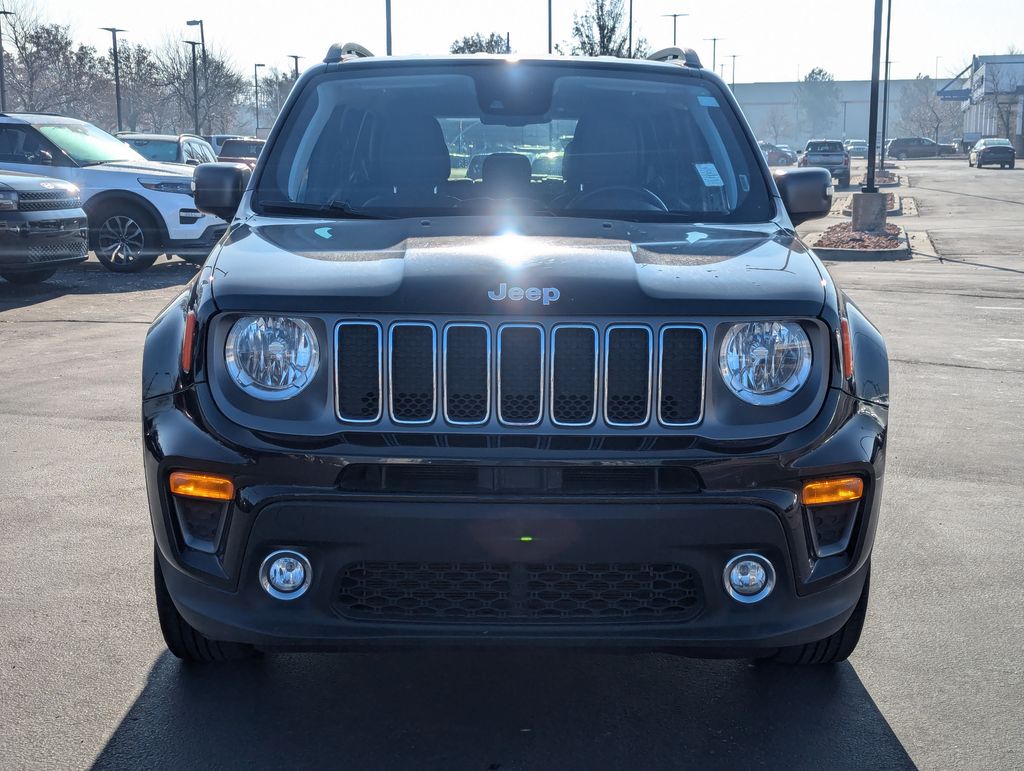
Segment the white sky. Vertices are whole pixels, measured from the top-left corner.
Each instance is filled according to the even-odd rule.
[[[124,27],[123,39],[155,46],[168,37],[198,39],[198,28],[185,27],[185,19],[204,18],[208,46],[226,53],[243,71],[257,61],[284,69],[292,67],[288,54],[302,54],[301,67],[321,60],[331,42],[360,42],[378,55],[385,53],[384,0],[33,0],[45,20],[70,24],[77,39],[106,51],[110,35],[97,29],[100,25]],[[690,13],[678,19],[679,43],[695,47],[707,67],[711,65],[712,44],[702,39],[719,35],[718,64],[726,63],[725,78],[731,77],[731,54],[736,54],[736,82],[792,80],[815,66],[823,66],[841,80],[870,77],[873,0],[816,2],[796,0],[634,0],[634,35],[646,37],[654,49],[672,44],[672,22],[661,13]],[[1011,43],[1024,48],[1024,3],[1020,0],[927,0],[893,0],[892,78],[914,77],[918,72],[935,75],[937,54],[939,76],[956,74],[975,54],[1004,53]],[[454,39],[476,32],[509,32],[517,54],[547,53],[547,0],[392,0],[394,54],[445,52]],[[583,10],[585,0],[553,0],[555,42],[570,39],[573,12]],[[971,23],[984,17],[985,24]]]

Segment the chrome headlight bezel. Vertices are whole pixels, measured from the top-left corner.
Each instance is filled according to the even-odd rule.
[[[13,190],[0,190],[0,211],[15,211],[19,210],[20,200],[18,192]]]
[[[231,381],[245,394],[263,401],[281,401],[293,398],[303,392],[316,377],[320,363],[320,342],[312,324],[301,317],[272,314],[242,316],[234,322],[227,336],[224,352],[226,368]],[[270,329],[274,335],[290,324],[293,328],[292,333],[298,333],[297,345],[292,355],[286,356],[289,372],[285,382],[272,384],[254,374],[252,363],[247,361],[241,349],[246,345],[253,345],[243,336]],[[277,341],[267,344],[273,346]]]
[[[745,403],[757,406],[774,406],[786,402],[798,393],[807,383],[812,370],[813,350],[808,333],[798,321],[790,320],[741,321],[731,325],[723,337],[719,353],[719,374],[730,392]],[[783,373],[770,376],[768,384],[758,387],[756,380],[764,378],[764,371],[758,368],[768,356],[772,357],[773,369],[777,369],[781,359]]]

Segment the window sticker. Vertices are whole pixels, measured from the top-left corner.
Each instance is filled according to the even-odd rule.
[[[698,102],[701,106],[708,107],[714,107],[716,108],[720,106],[716,98],[712,96],[708,95],[698,95]]]
[[[750,185],[748,176],[745,174],[739,174],[738,177],[740,187],[745,193],[750,191]]]
[[[724,187],[724,182],[718,171],[717,166],[713,163],[697,163],[693,165],[700,176],[705,187]]]

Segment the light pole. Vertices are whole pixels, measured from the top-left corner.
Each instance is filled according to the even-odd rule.
[[[845,140],[847,137],[847,109],[849,101],[843,99],[843,129],[842,138]]]
[[[734,91],[735,87],[735,75],[736,59],[740,55],[733,54],[727,56],[732,59],[731,84],[730,88]]]
[[[299,77],[299,67],[298,62],[300,58],[305,58],[299,55],[287,55],[287,58],[293,59],[294,65],[294,77],[297,81]]]
[[[628,31],[628,58],[633,58],[633,0],[629,0]]]
[[[119,132],[123,129],[122,114],[122,101],[120,83],[119,60],[118,40],[117,36],[119,32],[127,31],[116,27],[100,28],[110,32],[112,36],[112,50],[116,111],[117,128]]]
[[[386,55],[391,56],[392,54],[392,23],[391,0],[385,0],[386,24]]]
[[[712,71],[717,70],[717,62],[716,58],[717,44],[718,41],[724,39],[715,37],[703,39],[706,41],[711,41],[713,44],[713,54]]]
[[[879,70],[882,8],[882,0],[875,0],[873,36],[872,73],[870,92],[868,139],[868,162],[866,183],[861,190],[865,193],[878,193],[875,181],[875,168],[877,147]],[[858,200],[855,196],[854,201]]]
[[[685,17],[689,15],[688,13],[676,13],[672,14],[663,14],[664,17],[669,17],[673,19],[673,46],[677,46],[677,19],[680,17]]]
[[[0,31],[0,112],[6,112],[6,101],[5,68],[4,51],[2,41],[2,31]],[[0,10],[0,17],[14,15],[13,11],[4,10]]]
[[[936,84],[938,79],[938,75],[939,61],[944,57],[940,56],[936,56],[935,59],[935,78]]]
[[[886,23],[885,62],[883,106],[882,127],[882,135],[880,151],[880,160],[879,169],[884,171],[885,157],[885,149],[887,129],[887,116],[888,110],[889,88],[890,66],[892,62],[889,58],[890,52],[891,14],[891,8],[892,0],[887,0]]]
[[[552,0],[548,0],[547,7],[548,5],[548,53],[549,55],[553,54],[553,32],[552,9]]]
[[[254,66],[254,94],[255,116],[255,136],[259,137],[259,92],[258,71],[260,67],[265,67],[265,63],[256,63]]]
[[[198,77],[198,65],[196,49],[201,45],[198,41],[182,41],[187,45],[191,46],[193,99],[193,109],[194,133],[198,135],[200,133],[199,116]]]
[[[193,19],[186,22],[187,26],[199,26],[200,32],[200,40],[202,53],[203,73],[204,86],[203,91],[203,95],[207,112],[207,121],[209,124],[209,71],[207,49],[205,43],[205,39],[204,24],[202,19]]]

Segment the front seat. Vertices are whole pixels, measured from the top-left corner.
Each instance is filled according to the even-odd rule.
[[[379,193],[365,203],[366,207],[418,207],[432,208],[454,206],[459,200],[442,192],[442,186],[447,182],[451,172],[451,158],[440,126],[434,117],[423,113],[390,118],[382,133],[377,148],[377,169],[374,175]]]

